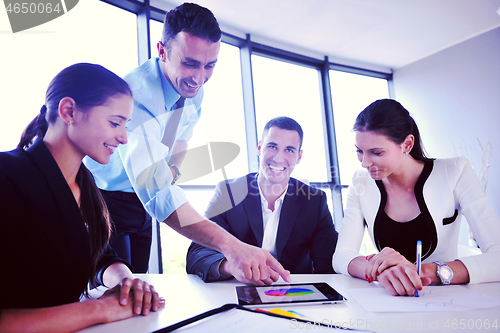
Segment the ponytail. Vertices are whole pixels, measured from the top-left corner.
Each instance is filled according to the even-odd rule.
[[[413,130],[411,134],[414,136],[414,143],[413,147],[410,152],[410,155],[416,160],[424,162],[426,162],[434,159],[428,157],[422,143],[421,137],[418,128],[414,119],[410,116],[411,121],[413,126]]]
[[[46,118],[47,112],[47,108],[44,104],[41,109],[39,114],[30,122],[22,134],[20,141],[17,147],[20,148],[27,149],[34,141],[37,138],[43,139],[47,131],[48,127],[48,123]]]

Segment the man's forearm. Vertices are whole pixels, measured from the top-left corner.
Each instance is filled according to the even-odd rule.
[[[233,236],[217,224],[205,218],[198,213],[194,209],[188,202],[182,205],[167,218],[164,222],[180,234],[190,239],[199,244],[223,253],[232,248],[233,244],[239,241]]]
[[[169,161],[169,164],[174,164],[178,167],[180,167],[187,153],[188,143],[187,141],[175,141],[175,142],[172,148],[172,152],[171,157]]]

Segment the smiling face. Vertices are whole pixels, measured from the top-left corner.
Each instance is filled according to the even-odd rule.
[[[133,104],[132,96],[120,94],[109,98],[103,105],[96,106],[84,111],[76,109],[73,114],[74,118],[73,123],[69,126],[68,133],[69,139],[78,152],[79,151],[83,158],[86,155],[98,162],[102,164],[106,164],[110,161],[110,157],[118,145],[127,143],[126,123],[130,120],[132,114]]]
[[[284,188],[288,183],[290,176],[296,165],[300,162],[303,150],[299,150],[301,140],[297,131],[291,130],[287,130],[276,127],[272,127],[266,132],[264,132],[262,140],[259,144],[258,149],[258,155],[260,156],[259,179],[260,187],[278,185]]]
[[[188,98],[192,98],[196,96],[201,86],[209,80],[212,75],[217,59],[220,47],[220,41],[214,43],[210,41],[193,36],[185,31],[180,31],[171,43],[170,53],[161,42],[157,45],[160,58],[162,70],[165,76],[174,89],[183,97]]]
[[[359,161],[361,162],[363,168],[367,169],[373,179],[380,180],[388,177],[394,174],[398,174],[403,171],[401,167],[405,157],[404,155],[405,151],[408,151],[408,145],[406,141],[401,144],[397,144],[385,135],[371,131],[355,131],[355,144]]]

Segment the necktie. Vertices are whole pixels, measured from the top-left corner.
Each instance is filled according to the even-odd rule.
[[[176,138],[176,134],[179,122],[182,114],[185,101],[185,97],[180,97],[176,104],[176,108],[173,112],[170,118],[166,127],[162,141],[162,143],[169,147],[171,150]]]

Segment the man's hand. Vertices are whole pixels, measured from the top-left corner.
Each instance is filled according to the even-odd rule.
[[[289,271],[284,269],[280,263],[266,250],[240,242],[224,254],[226,258],[222,263],[220,269],[222,274],[234,276],[238,281],[245,283],[250,283],[256,285],[269,285],[278,280],[280,275],[286,282],[291,282]]]
[[[270,271],[270,277],[261,281],[260,276],[256,279],[248,279],[244,276],[243,271],[234,265],[225,258],[222,262],[219,268],[220,274],[227,276],[232,276],[239,281],[243,283],[253,284],[259,286],[266,285],[270,285],[275,282],[279,279],[279,274],[271,268]]]

